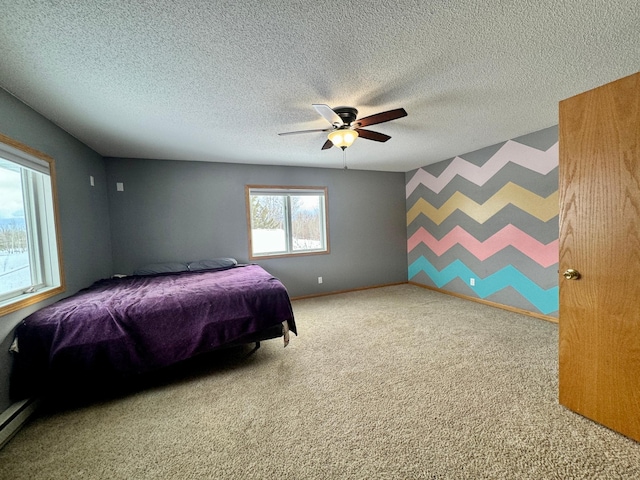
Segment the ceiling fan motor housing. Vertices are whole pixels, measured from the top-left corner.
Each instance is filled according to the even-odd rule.
[[[350,126],[354,122],[356,121],[358,112],[357,108],[350,107],[346,107],[343,106],[332,109],[343,121],[346,126]]]

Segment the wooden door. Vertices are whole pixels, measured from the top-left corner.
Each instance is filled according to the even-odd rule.
[[[559,399],[561,404],[578,413],[640,442],[640,72],[560,102],[559,112],[560,272],[559,347]],[[562,275],[569,269],[575,269],[581,277],[568,280]]]

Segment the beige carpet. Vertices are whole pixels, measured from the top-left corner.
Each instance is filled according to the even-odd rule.
[[[557,325],[406,285],[401,285],[293,302],[300,335],[292,338],[290,346],[283,350],[280,340],[267,341],[255,355],[243,359],[248,350],[236,350],[170,371],[166,378],[135,392],[83,406],[44,413],[23,429],[0,453],[0,478],[7,479],[298,479],[588,479],[640,478],[640,445],[562,408],[557,402]]]

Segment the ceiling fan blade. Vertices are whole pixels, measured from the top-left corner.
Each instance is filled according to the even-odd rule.
[[[381,133],[368,130],[362,129],[357,128],[356,130],[361,138],[381,142],[385,142],[391,138],[390,136]]]
[[[277,134],[281,136],[289,135],[306,133],[319,132],[327,132],[333,130],[333,128],[328,128],[324,129],[315,129],[309,130],[295,131],[279,133]]]
[[[332,109],[327,105],[323,104],[313,104],[314,109],[332,125],[338,124],[338,126],[344,125],[342,118]]]
[[[381,123],[397,119],[408,115],[404,108],[400,108],[398,109],[390,110],[359,119],[356,122],[356,127],[358,128]]]
[[[333,147],[333,142],[332,144],[331,140],[327,140],[323,145],[321,149],[322,150],[331,149],[329,148]]]

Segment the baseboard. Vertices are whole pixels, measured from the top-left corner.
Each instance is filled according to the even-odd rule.
[[[24,424],[35,412],[39,406],[40,400],[38,399],[28,399],[13,403],[10,407],[0,414],[0,449],[4,447],[19,430]]]
[[[406,284],[409,282],[396,282],[392,283],[370,286],[336,291],[326,292],[295,297],[291,297],[291,301],[313,298],[338,294],[354,292],[385,287]]]
[[[540,314],[526,310],[501,304],[453,292],[415,282],[409,281],[408,283],[419,287],[467,300],[516,313],[525,315],[540,319],[554,323],[558,323],[559,322],[558,318],[547,315]]]

